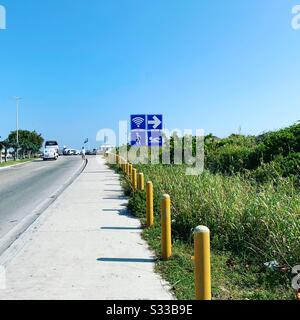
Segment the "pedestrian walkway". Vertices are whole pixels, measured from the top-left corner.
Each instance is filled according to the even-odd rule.
[[[154,257],[141,237],[140,221],[129,215],[126,209],[127,200],[123,195],[118,176],[105,165],[104,159],[96,157],[91,157],[85,170],[69,188],[47,209],[36,223],[18,240],[20,244],[15,244],[5,253],[6,265],[6,289],[0,291],[0,299],[99,299],[103,300],[110,299],[114,300],[125,299],[150,299],[159,300],[172,298],[167,286],[160,277],[154,271]]]

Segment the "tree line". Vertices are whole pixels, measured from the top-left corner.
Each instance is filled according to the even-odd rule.
[[[12,155],[16,161],[17,150],[19,157],[23,158],[29,158],[33,156],[39,152],[43,144],[44,140],[41,134],[40,134],[35,131],[19,130],[18,133],[18,140],[17,137],[17,131],[12,131],[8,136],[6,140],[0,141],[0,149],[1,153],[4,149],[4,157],[6,162],[7,160],[9,150],[12,150]]]

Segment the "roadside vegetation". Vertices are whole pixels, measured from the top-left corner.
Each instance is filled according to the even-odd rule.
[[[201,224],[208,226],[211,230],[212,252],[213,296],[217,299],[295,299],[295,293],[291,286],[291,267],[300,264],[300,189],[300,123],[290,127],[258,136],[232,135],[224,140],[210,135],[205,138],[206,170],[201,176],[185,176],[185,165],[140,165],[135,168],[144,173],[146,180],[151,180],[154,186],[155,227],[144,231],[144,236],[159,256],[160,252],[160,203],[162,194],[167,193],[172,197],[172,230],[174,254],[170,261],[158,263],[157,268],[170,283],[177,297],[184,299],[194,298],[193,265],[191,259],[193,252],[193,228]],[[129,207],[133,213],[143,220],[145,216],[145,194],[140,192],[132,193],[128,183],[124,179],[124,186],[128,195],[130,195]],[[171,146],[175,143],[172,137]]]
[[[16,160],[16,154],[18,149],[19,160],[34,158],[39,152],[43,144],[44,140],[42,136],[35,131],[19,130],[18,137],[19,143],[17,143],[17,131],[12,131],[6,139],[0,142],[0,163],[3,166],[8,164],[6,163]],[[13,156],[13,160],[9,159],[9,155]],[[3,162],[7,164],[3,164]]]
[[[11,166],[16,164],[16,161],[12,160],[9,161],[0,163],[0,168],[5,167]],[[29,162],[34,160],[36,158],[31,158],[27,159],[23,159],[18,161],[17,164],[19,164]]]

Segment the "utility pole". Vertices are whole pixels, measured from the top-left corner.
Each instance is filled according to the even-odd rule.
[[[16,137],[17,143],[16,156],[16,160],[18,160],[18,156],[19,142],[19,101],[22,99],[19,97],[15,97],[16,103]]]

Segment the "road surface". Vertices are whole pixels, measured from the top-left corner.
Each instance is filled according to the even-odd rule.
[[[33,162],[0,171],[0,239],[5,235],[25,217],[29,214],[43,202],[59,189],[58,188],[64,184],[68,178],[78,170],[82,164],[81,157],[61,157],[56,161],[47,161],[37,160]]]

